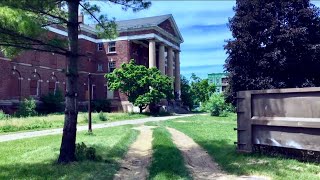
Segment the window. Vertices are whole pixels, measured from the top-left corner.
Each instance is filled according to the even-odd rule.
[[[115,68],[116,70],[116,62],[114,61],[110,61],[109,64],[109,72],[113,72],[114,70]]]
[[[108,52],[111,53],[116,52],[116,43],[114,42],[109,42],[108,45]]]
[[[97,71],[99,72],[103,71],[103,67],[102,64],[98,64]]]
[[[98,51],[102,51],[103,49],[103,43],[98,43]]]

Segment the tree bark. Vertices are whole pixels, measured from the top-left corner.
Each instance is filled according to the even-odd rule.
[[[77,102],[78,82],[78,67],[77,63],[78,57],[78,18],[79,6],[80,0],[73,0],[71,1],[67,1],[68,9],[68,22],[67,26],[69,45],[69,52],[67,56],[67,60],[68,64],[67,69],[67,86],[65,102],[65,119],[62,139],[59,158],[58,159],[58,163],[68,163],[76,160],[75,153],[76,134],[77,128],[77,124],[78,106]]]

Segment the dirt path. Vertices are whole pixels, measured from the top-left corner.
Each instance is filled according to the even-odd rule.
[[[219,179],[242,179],[259,180],[263,180],[270,179],[265,177],[251,176],[243,176],[239,177],[228,175],[222,171],[218,164],[213,161],[209,154],[196,143],[189,137],[183,133],[172,128],[167,128],[171,134],[173,141],[181,152],[185,160],[186,166],[194,179],[198,180],[199,179],[204,180]]]
[[[142,180],[147,179],[148,175],[148,167],[150,164],[152,156],[152,128],[154,127],[148,126],[141,126],[136,128],[134,128],[140,131],[140,133],[135,142],[131,145],[127,154],[123,160],[121,162],[121,167],[119,171],[117,173],[114,178],[114,180]]]
[[[99,124],[93,124],[92,126],[93,130],[103,128],[111,127],[134,124],[143,124],[147,122],[152,122],[169,120],[178,118],[183,117],[187,117],[195,115],[193,114],[186,114],[184,115],[177,115],[161,117],[151,117],[139,119],[131,120],[124,120],[120,121],[103,123]],[[1,135],[0,136],[0,142],[10,141],[15,140],[29,138],[42,136],[58,134],[62,134],[63,129],[61,128],[57,128],[55,129],[42,130],[36,131],[24,132],[16,133],[12,133]],[[88,129],[87,125],[82,125],[77,127],[77,131],[84,131],[88,130]]]

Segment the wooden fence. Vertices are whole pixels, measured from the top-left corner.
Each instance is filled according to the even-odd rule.
[[[236,142],[238,151],[243,152],[252,152],[254,145],[262,145],[289,148],[303,150],[320,151],[320,88],[294,88],[290,89],[278,89],[264,90],[242,91],[238,92],[237,97],[237,128],[234,129],[237,130],[238,141]]]

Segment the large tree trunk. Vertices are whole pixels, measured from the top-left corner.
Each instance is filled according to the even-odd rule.
[[[68,65],[67,68],[67,86],[65,102],[65,119],[62,139],[59,158],[57,163],[68,163],[76,160],[75,155],[76,132],[77,130],[77,117],[78,113],[77,104],[77,94],[78,90],[77,86],[78,82],[78,69],[77,65],[78,55],[78,18],[79,0],[73,0],[71,1],[67,1],[68,9],[68,23],[67,27],[70,53],[67,56]]]

